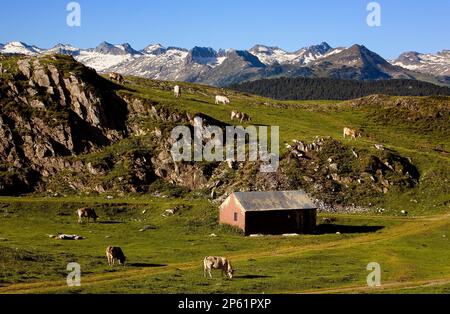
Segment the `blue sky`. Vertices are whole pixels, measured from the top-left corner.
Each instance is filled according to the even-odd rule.
[[[381,27],[370,28],[366,23],[367,12],[365,7],[371,0],[325,0],[321,1],[305,0],[208,0],[79,0],[81,7],[81,27],[69,28],[66,23],[66,5],[71,1],[61,0],[45,0],[35,1],[16,0],[2,2],[0,14],[0,43],[18,40],[44,48],[48,48],[60,42],[69,43],[82,48],[94,47],[103,40],[113,43],[129,42],[135,49],[141,49],[151,43],[190,48],[196,45],[216,48],[231,48],[246,49],[258,43],[277,46],[292,51],[302,47],[326,41],[332,46],[348,46],[356,43],[363,44],[386,58],[393,58],[405,51],[434,52],[444,49],[450,49],[450,0],[432,0],[426,1],[412,0],[379,0],[381,7]]]

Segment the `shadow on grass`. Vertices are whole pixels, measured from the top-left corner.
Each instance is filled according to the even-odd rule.
[[[271,276],[263,275],[254,275],[248,274],[250,275],[246,275],[238,276],[240,275],[233,276],[233,278],[248,279],[254,279],[267,278],[271,278]]]
[[[212,104],[215,102],[213,100],[210,102],[204,100],[193,98],[187,98],[186,100],[190,101],[194,101],[199,103]]]
[[[123,224],[123,222],[117,221],[98,221],[99,224]]]
[[[384,226],[354,226],[348,225],[328,224],[321,224],[317,226],[316,234],[334,234],[338,232],[342,234],[368,233],[375,232],[376,232],[384,228]]]
[[[165,264],[161,264],[145,263],[129,263],[125,264],[128,266],[135,267],[145,268],[156,267],[161,267],[168,266]]]

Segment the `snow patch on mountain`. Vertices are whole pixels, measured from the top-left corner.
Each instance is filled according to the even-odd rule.
[[[160,44],[152,44],[140,51],[144,54],[153,55],[159,55],[166,52],[168,50]]]
[[[68,44],[57,44],[52,48],[45,51],[43,52],[46,54],[61,54],[70,55],[74,56],[79,54],[81,50],[82,49],[80,49]]]
[[[22,42],[16,41],[12,41],[3,46],[0,52],[2,53],[19,54],[30,55],[34,55],[39,54],[43,52],[43,49],[41,49],[35,46],[30,46]]]
[[[116,71],[128,75],[133,75],[157,79],[176,80],[180,75],[179,73],[182,69],[189,52],[185,50],[177,48],[164,48],[164,52],[159,52],[159,54],[153,54],[157,50],[147,47],[142,56],[121,62],[111,66],[107,71]]]
[[[93,68],[99,72],[107,72],[107,68],[108,69],[122,63],[127,62],[133,61],[137,57],[130,54],[122,55],[118,55],[101,53],[93,51],[80,51],[78,55],[74,56],[76,60],[88,66]]]
[[[411,70],[428,74],[436,75],[441,76],[450,76],[450,50],[444,50],[434,54],[424,54],[416,52],[407,52],[402,54],[396,59],[391,61],[391,64],[405,68]]]
[[[17,41],[13,41],[4,45],[0,44],[0,53],[12,53],[30,55],[58,53],[72,56],[78,61],[102,73],[117,72],[126,75],[131,75],[164,80],[174,80],[214,84],[220,86],[252,79],[276,76],[294,76],[328,75],[332,77],[354,79],[413,78],[417,76],[407,70],[411,70],[439,76],[450,76],[450,50],[444,50],[436,54],[422,54],[415,52],[404,53],[398,58],[389,63],[381,57],[363,46],[357,45],[347,48],[333,48],[325,42],[290,52],[277,47],[261,45],[256,45],[249,50],[221,49],[217,51],[209,47],[195,47],[189,50],[177,47],[166,47],[160,44],[152,44],[139,51],[135,50],[128,44],[112,44],[104,41],[94,48],[82,49],[66,44],[60,44],[46,50]],[[440,77],[439,82],[447,80]]]
[[[263,63],[267,65],[284,64],[292,62],[297,56],[295,53],[290,53],[280,48],[276,47],[270,47],[262,45],[257,45],[253,47],[248,51],[255,56]]]
[[[260,61],[269,66],[278,64],[282,65],[287,64],[296,64],[305,65],[312,62],[324,57],[328,55],[333,50],[327,43],[323,42],[321,44],[303,48],[294,52],[288,52],[278,47],[270,47],[262,45],[257,45],[251,48],[249,52],[256,56]]]

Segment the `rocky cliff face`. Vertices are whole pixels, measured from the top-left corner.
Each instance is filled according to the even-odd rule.
[[[114,86],[100,77],[92,70],[80,65],[73,67],[74,63],[70,57],[54,57],[36,58],[3,58],[0,80],[0,149],[1,171],[10,174],[14,179],[2,178],[0,193],[19,193],[32,190],[33,184],[58,171],[63,171],[70,163],[65,157],[92,151],[113,143],[127,136],[125,121],[127,117],[126,103],[113,92]],[[77,165],[70,164],[71,167],[77,168]],[[17,180],[23,184],[15,184]]]
[[[168,132],[162,127],[177,124],[192,125],[193,120],[188,114],[166,109],[157,103],[134,96],[129,93],[119,96],[116,92],[117,86],[97,75],[95,71],[83,66],[67,56],[47,56],[43,57],[1,57],[0,94],[0,194],[9,195],[37,191],[65,191],[70,193],[145,192],[158,177],[168,183],[192,189],[204,189],[208,180],[201,167],[187,163],[174,163],[170,154],[171,143]]]

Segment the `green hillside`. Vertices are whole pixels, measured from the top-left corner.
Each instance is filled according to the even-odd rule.
[[[303,293],[446,292],[450,283],[449,251],[450,209],[450,97],[401,97],[376,95],[348,101],[280,101],[224,89],[186,83],[166,82],[130,77],[121,85],[100,77],[67,57],[56,56],[42,58],[39,64],[31,60],[31,78],[27,79],[16,65],[17,60],[4,59],[10,70],[0,78],[2,128],[0,220],[0,293]],[[240,124],[229,119],[231,110],[245,111],[251,118],[252,126],[280,126],[281,159],[279,171],[274,175],[261,175],[257,163],[245,162],[234,170],[218,162],[180,162],[178,175],[166,159],[166,140],[175,125],[190,125],[189,117],[201,115],[208,123],[221,126]],[[319,214],[317,235],[245,237],[238,231],[218,224],[218,208],[222,196],[231,191],[254,189],[268,189],[273,186],[277,189],[303,188],[328,205]],[[237,270],[234,280],[221,279],[218,271],[212,280],[203,279],[202,260],[206,255],[222,255],[230,258]],[[128,258],[127,266],[108,268],[104,254],[107,245],[121,246]],[[366,264],[377,261],[382,267],[382,288],[369,288],[366,283]],[[78,262],[82,267],[82,287],[69,288],[66,284],[68,262]],[[293,140],[322,144],[322,149],[308,152],[305,159],[297,157],[287,145],[294,145]],[[100,217],[98,223],[78,224],[75,209],[86,206],[95,208]],[[77,241],[61,241],[48,237],[57,233],[81,234],[86,239]],[[47,116],[53,123],[43,123],[46,110],[67,112],[71,119]],[[345,126],[361,131],[361,137],[344,139],[341,132]],[[215,105],[214,95],[226,95],[232,102],[228,105]],[[43,83],[31,97],[27,90],[29,80]],[[182,97],[176,100],[172,91],[175,84],[182,86]],[[216,197],[211,197],[211,185],[217,182]],[[30,106],[36,98],[45,104],[35,107]],[[10,108],[15,105],[25,109],[23,113]],[[168,216],[166,210],[175,208],[177,213]],[[334,171],[330,164],[330,158],[337,164]],[[384,150],[375,149],[375,144],[383,145]],[[50,73],[48,83],[43,74]]]

